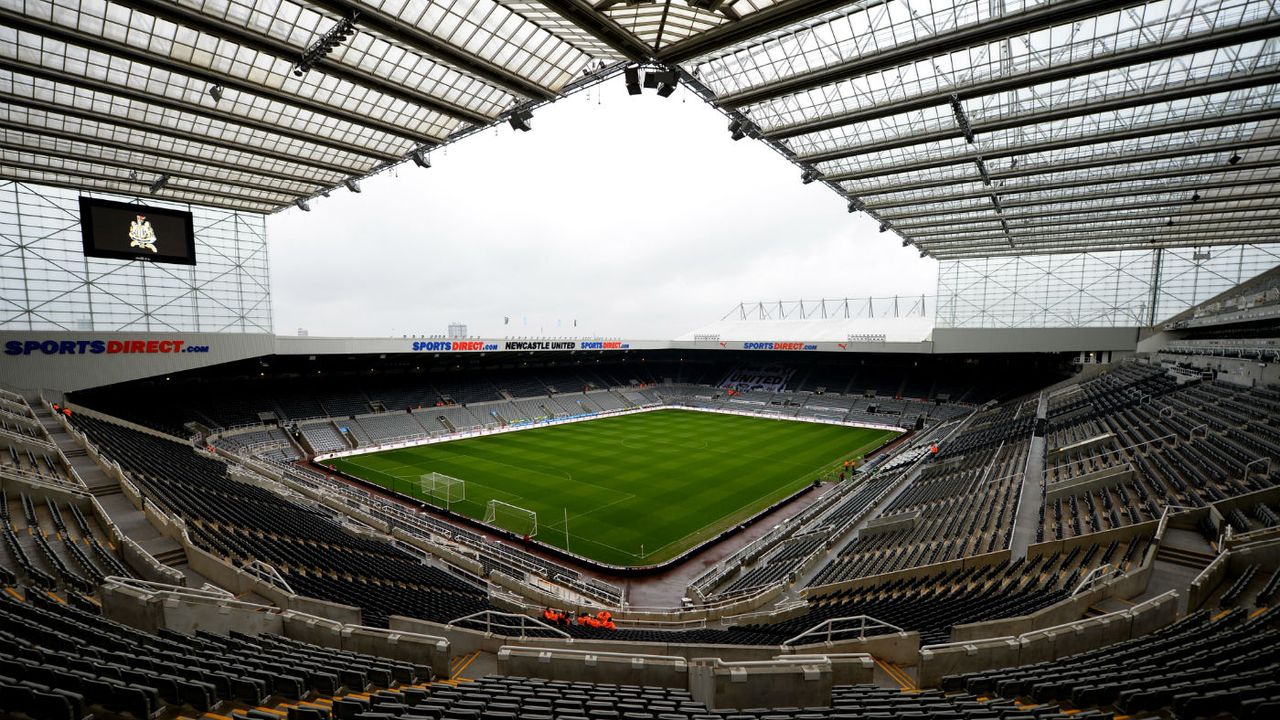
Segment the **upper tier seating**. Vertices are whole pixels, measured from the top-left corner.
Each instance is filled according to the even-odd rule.
[[[1180,385],[1161,368],[1127,365],[1089,380],[1051,405],[1045,482],[1046,496],[1040,538],[1059,539],[1157,519],[1168,505],[1195,507],[1280,484],[1280,467],[1260,459],[1280,457],[1280,442],[1274,425],[1280,404],[1272,399],[1273,389],[1244,388],[1213,382],[1190,382]],[[1055,492],[1057,485],[1087,474],[1133,469],[1132,477],[1077,492]],[[1237,532],[1255,529],[1244,515]]]

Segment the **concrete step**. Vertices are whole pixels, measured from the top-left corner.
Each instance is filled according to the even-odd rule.
[[[1215,559],[1214,555],[1184,548],[1162,546],[1157,554],[1157,559],[1174,564],[1190,568],[1201,569],[1207,566]]]
[[[155,554],[154,557],[160,562],[171,567],[177,565],[184,564],[186,560],[185,552],[181,546]]]
[[[96,497],[102,497],[122,493],[123,491],[118,483],[110,483],[92,486],[88,488],[89,492]]]

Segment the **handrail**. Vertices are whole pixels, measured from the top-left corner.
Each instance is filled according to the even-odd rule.
[[[888,628],[895,632],[902,633],[903,629],[899,627],[867,615],[858,615],[829,619],[821,622],[809,629],[783,642],[782,646],[791,646],[799,644],[801,640],[810,637],[822,637],[824,642],[829,643],[833,642],[833,636],[841,635],[857,631],[857,639],[866,639],[866,630],[877,628]],[[858,627],[838,628],[836,626],[843,623],[851,623],[857,621]]]
[[[1172,589],[1161,594],[1138,603],[1132,606],[1093,617],[1084,618],[1044,628],[1035,629],[1016,635],[977,639],[956,641],[926,645],[921,647],[922,654],[925,650],[933,651],[950,648],[971,646],[977,643],[985,643],[1005,641],[1021,642],[1033,635],[1054,633],[1086,623],[1097,623],[1106,618],[1111,618],[1124,615],[1131,615],[1149,606],[1153,606],[1167,599],[1176,599],[1180,593]]]
[[[572,655],[586,658],[603,657],[609,657],[627,660],[638,659],[671,661],[675,665],[685,666],[689,662],[686,658],[679,656],[668,656],[627,652],[625,653],[594,650],[581,650],[557,647],[553,648],[504,645],[497,650],[500,657],[504,652],[509,654],[513,651],[524,651],[557,655]]]
[[[244,563],[240,569],[245,572],[278,587],[282,589],[291,595],[298,595],[280,574],[273,565],[257,559]]]
[[[445,626],[451,628],[457,626],[467,628],[461,623],[483,623],[486,634],[494,634],[495,626],[500,629],[520,629],[520,637],[527,637],[526,631],[531,627],[544,631],[548,631],[566,639],[572,639],[569,634],[536,618],[525,615],[489,610],[485,610],[449,621]],[[501,622],[494,623],[495,618],[518,621],[518,624],[509,624]]]
[[[103,580],[104,584],[111,584],[120,585],[148,592],[164,592],[182,596],[216,600],[236,600],[235,595],[228,591],[206,583],[204,587],[196,588],[182,586],[136,578],[116,576],[108,576]],[[252,605],[254,603],[243,603]]]
[[[809,602],[801,599],[793,599],[779,604],[769,609],[722,617],[722,621],[728,626],[748,624],[753,624],[753,621],[767,619],[783,613],[807,607]]]
[[[1118,567],[1114,567],[1109,563],[1092,568],[1071,593],[1069,597],[1074,597],[1087,589],[1091,589],[1096,584],[1112,577],[1123,575],[1123,571]]]

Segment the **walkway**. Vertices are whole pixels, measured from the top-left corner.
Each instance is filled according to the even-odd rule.
[[[32,407],[52,442],[56,445],[87,487],[90,494],[94,495],[111,522],[126,536],[130,538],[159,561],[187,575],[187,586],[200,587],[209,581],[187,567],[185,552],[179,543],[160,534],[150,523],[142,512],[133,506],[124,494],[118,482],[106,474],[88,454],[78,440],[64,429],[60,421],[54,417],[51,409],[38,402],[31,402]]]
[[[1045,464],[1047,437],[1033,433],[1030,442],[1027,459],[1024,469],[1018,510],[1015,519],[1010,548],[1012,560],[1026,557],[1029,546],[1037,542],[1037,532],[1040,525],[1040,510],[1044,502],[1044,490]],[[1036,413],[1036,418],[1042,420],[1047,419],[1047,394],[1041,394]]]

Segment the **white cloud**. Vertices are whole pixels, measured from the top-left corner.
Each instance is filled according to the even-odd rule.
[[[363,182],[361,195],[342,190],[312,203],[312,213],[289,210],[269,218],[276,331],[285,335],[302,326],[315,335],[389,335],[442,333],[451,319],[467,323],[473,335],[573,334],[572,320],[579,320],[578,333],[666,339],[717,319],[739,301],[932,293],[937,267],[861,214],[848,215],[843,202],[822,184],[802,185],[797,169],[757,140],[730,141],[723,116],[682,89],[666,100],[651,93],[629,97],[619,79],[536,111],[528,134],[504,128],[482,132],[434,154],[431,170],[410,165]]]

